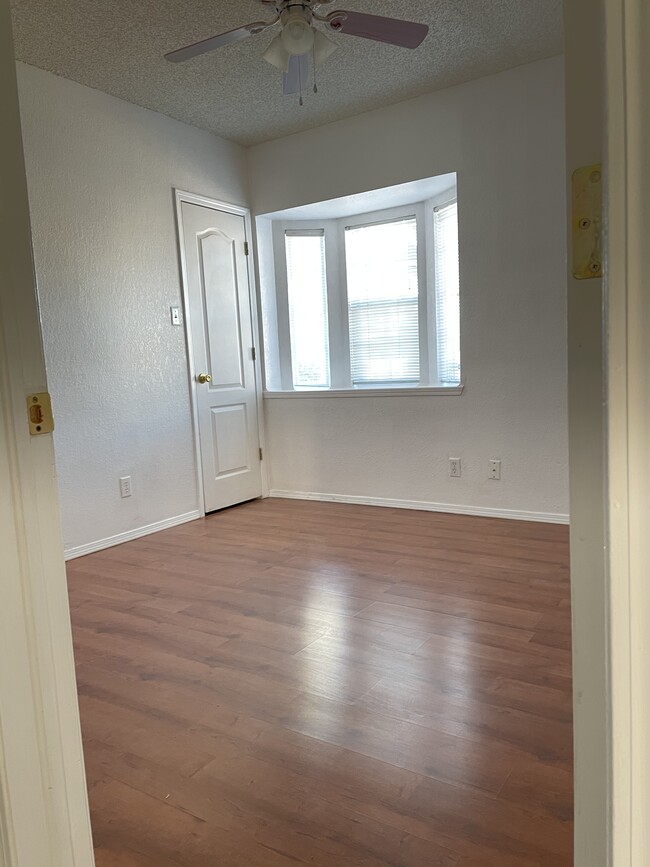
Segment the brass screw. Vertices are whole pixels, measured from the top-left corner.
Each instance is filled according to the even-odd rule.
[[[598,183],[601,179],[601,172],[597,170],[596,170],[591,173],[590,178],[590,180],[594,183]]]
[[[33,404],[34,403],[38,403],[38,399],[35,395],[32,399]]]
[[[592,262],[589,266],[590,271],[593,273],[599,273],[601,269],[601,263],[599,262]]]
[[[586,218],[584,218],[579,221],[579,225],[580,229],[585,230],[589,228],[591,224],[591,223],[590,219]]]

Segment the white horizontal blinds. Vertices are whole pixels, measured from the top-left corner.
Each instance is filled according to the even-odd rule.
[[[435,272],[438,380],[444,383],[460,383],[460,334],[458,222],[457,203],[453,202],[434,210]]]
[[[417,222],[415,216],[400,220],[345,228],[345,244],[348,299],[351,372],[353,385],[395,382],[412,383],[420,380],[417,250]]]
[[[325,259],[325,239],[323,230],[303,231],[285,231],[288,302],[289,309],[293,384],[295,388],[330,387],[326,268]]]

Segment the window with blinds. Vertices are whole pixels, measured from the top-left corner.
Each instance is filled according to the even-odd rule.
[[[437,361],[439,381],[443,383],[460,383],[460,332],[458,223],[457,202],[452,202],[434,210],[435,280],[435,301],[437,336]]]
[[[359,386],[384,383],[418,383],[420,376],[418,275],[417,262],[417,220],[415,216],[393,221],[345,228],[345,255],[347,280],[351,373],[352,385]]]
[[[290,326],[292,373],[294,388],[329,388],[330,382],[325,239],[323,230],[306,231],[285,231],[288,303]]]

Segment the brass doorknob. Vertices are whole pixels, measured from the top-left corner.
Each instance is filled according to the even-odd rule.
[[[197,376],[197,381],[202,384],[209,383],[213,380],[210,374],[206,374],[202,373]]]

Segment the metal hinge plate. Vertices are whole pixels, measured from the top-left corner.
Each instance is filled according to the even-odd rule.
[[[35,393],[27,395],[27,412],[30,435],[37,436],[52,433],[54,429],[54,421],[50,395],[46,392],[41,393]]]
[[[261,462],[263,459],[263,451],[261,447],[259,449],[259,458]]]
[[[572,275],[577,279],[602,278],[602,168],[599,163],[577,169],[572,175]]]
[[[247,257],[249,254],[249,246],[248,241],[244,241],[244,253]]]
[[[256,349],[255,347],[251,347],[251,352],[252,360],[255,361],[256,361],[257,356],[256,353]]]

